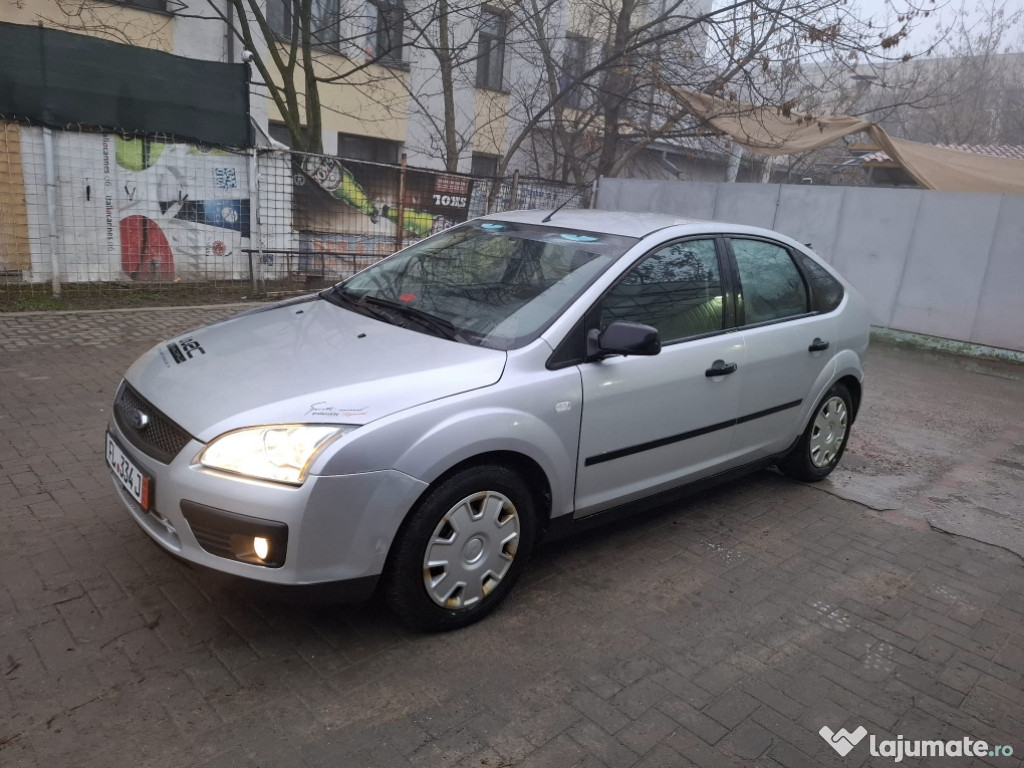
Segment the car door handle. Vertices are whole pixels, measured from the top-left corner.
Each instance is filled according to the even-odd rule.
[[[808,348],[808,352],[816,352],[823,351],[829,348],[831,342],[822,340],[820,337],[816,337]]]
[[[713,362],[712,366],[705,371],[705,375],[710,378],[730,374],[737,370],[737,364],[733,363],[726,363],[720,359]]]

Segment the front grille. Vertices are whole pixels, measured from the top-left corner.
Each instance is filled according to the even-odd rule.
[[[123,433],[132,444],[148,456],[163,463],[170,463],[192,438],[188,433],[137,393],[127,382],[123,382],[115,398],[114,409],[115,420]],[[142,422],[141,415],[149,420],[144,426],[139,426]]]

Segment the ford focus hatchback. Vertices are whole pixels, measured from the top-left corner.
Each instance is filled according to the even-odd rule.
[[[458,628],[484,617],[508,595],[540,535],[564,532],[614,511],[643,509],[696,482],[713,482],[771,464],[801,481],[824,479],[840,460],[861,399],[862,363],[870,332],[864,302],[855,290],[801,244],[769,230],[655,215],[585,211],[527,212],[483,217],[430,237],[320,293],[256,309],[159,344],[132,364],[119,388],[106,438],[106,458],[120,496],[135,520],[161,547],[191,562],[241,577],[287,585],[339,583],[353,600],[378,592],[405,621],[426,629]]]

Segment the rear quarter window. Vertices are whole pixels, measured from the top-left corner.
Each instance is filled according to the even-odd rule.
[[[823,313],[831,312],[838,307],[842,300],[844,293],[843,285],[817,262],[813,259],[800,251],[793,251],[808,280],[811,291],[811,310]]]

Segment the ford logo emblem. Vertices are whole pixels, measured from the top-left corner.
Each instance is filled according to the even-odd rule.
[[[132,421],[132,425],[138,430],[145,429],[150,423],[150,417],[146,414],[138,410],[133,416]]]

